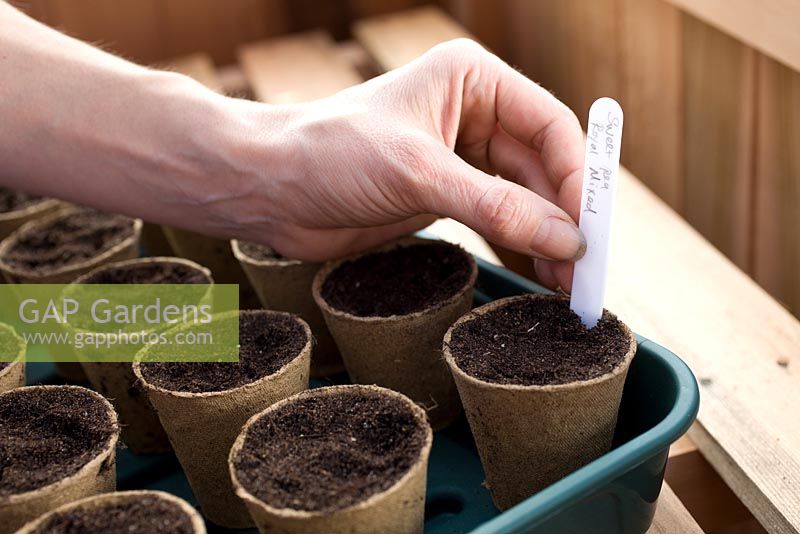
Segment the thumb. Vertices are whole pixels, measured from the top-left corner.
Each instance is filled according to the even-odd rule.
[[[430,189],[417,197],[424,199],[423,211],[450,217],[463,223],[482,235],[491,242],[526,255],[549,260],[575,261],[584,254],[586,247],[585,239],[575,223],[566,212],[523,186],[485,173],[468,164],[454,153],[446,151],[445,164],[437,170],[443,175],[417,182]]]

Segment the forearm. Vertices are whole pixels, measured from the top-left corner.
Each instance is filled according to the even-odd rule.
[[[240,182],[247,170],[241,169],[243,158],[236,157],[236,151],[247,150],[245,143],[236,143],[254,131],[268,128],[271,119],[266,107],[225,98],[185,76],[153,70],[138,66],[47,28],[0,1],[0,125],[0,184],[165,223],[187,226],[187,218],[199,219],[197,206],[208,205],[209,220],[201,224],[224,227],[226,223],[214,214],[226,211],[224,204],[235,199],[247,185]],[[225,228],[201,228],[195,220],[196,229],[225,233]]]

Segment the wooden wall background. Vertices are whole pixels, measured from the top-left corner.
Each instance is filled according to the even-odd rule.
[[[348,39],[350,24],[356,19],[428,3],[438,3],[463,23],[489,47],[561,98],[584,119],[591,101],[602,94],[618,98],[627,113],[622,162],[727,255],[795,313],[800,315],[800,36],[800,4],[787,0],[767,0],[758,3],[745,0],[493,0],[226,0],[14,0],[16,4],[34,16],[69,33],[97,43],[134,60],[149,64],[194,51],[208,52],[219,67],[234,62],[237,46],[273,35],[318,27],[325,28],[338,39]]]

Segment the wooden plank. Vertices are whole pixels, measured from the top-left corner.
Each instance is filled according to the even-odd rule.
[[[684,29],[685,141],[686,219],[744,270],[751,271],[753,162],[755,106],[755,51],[693,17],[684,15]]]
[[[511,5],[508,31],[515,36],[508,53],[509,61],[552,92],[574,110],[584,125],[591,101],[605,94],[618,99],[627,113],[622,153],[622,162],[673,207],[682,210],[684,197],[683,156],[682,14],[680,10],[658,0],[598,0],[591,2],[572,0],[553,2],[549,0],[515,0]]]
[[[160,63],[157,67],[181,73],[190,77],[201,83],[211,89],[219,92],[221,88],[215,72],[213,61],[209,55],[202,53],[198,53],[170,59],[168,62]]]
[[[672,490],[666,483],[662,488],[653,522],[650,528],[648,529],[647,534],[702,534],[702,530],[692,517]]]
[[[800,323],[788,312],[630,174],[621,173],[614,227],[607,305],[639,333],[675,351],[688,363],[700,380],[703,395],[697,424],[691,428],[689,436],[737,495],[766,528],[784,532],[800,532],[800,420],[796,415],[796,395],[788,393],[800,390],[800,374],[792,370],[800,367]]]
[[[342,89],[363,81],[354,67],[344,62],[337,53],[334,42],[328,34],[320,30],[273,39],[244,46],[239,51],[240,64],[258,100],[278,104],[312,100],[332,95]]]
[[[680,213],[684,210],[685,180],[684,174],[683,99],[683,66],[682,17],[679,10],[661,0],[621,0],[621,29],[618,53],[620,58],[617,66],[620,76],[621,103],[625,112],[625,130],[622,150],[623,162],[629,170],[653,190],[661,198]]]
[[[703,395],[698,422],[689,435],[742,501],[767,528],[783,532],[800,532],[800,419],[796,415],[796,395],[789,393],[800,391],[800,374],[795,371],[800,365],[800,323],[654,194],[626,170],[621,171],[607,300],[608,307],[620,315],[634,330],[676,351],[700,377]],[[360,23],[361,35],[383,35],[382,58],[389,64],[401,63],[397,55],[386,55],[388,50],[426,49],[430,32],[420,33],[410,24],[405,31],[395,27],[391,32],[373,28],[368,20]],[[389,39],[426,40],[415,45]],[[411,59],[400,53],[402,61]]]
[[[257,98],[269,103],[287,103],[311,100],[327,96],[349,86],[360,82],[361,78],[353,66],[343,61],[336,44],[325,32],[315,31],[271,40],[243,47],[239,54],[242,68]],[[496,264],[501,264],[500,260],[484,239],[467,227],[451,220],[439,220],[427,230],[443,239],[461,244],[468,251]]]
[[[730,532],[734,529],[739,534],[761,533],[765,532],[753,516],[709,463],[697,449],[672,457],[674,444],[670,452],[670,458],[666,469],[665,480],[685,505],[688,511],[704,531],[718,533]]]
[[[800,17],[800,3],[794,0],[762,0],[757,2],[752,0],[666,0],[671,3],[714,26],[730,34],[739,40],[759,50],[792,68],[796,71],[800,71],[800,33],[797,28]]]
[[[438,43],[460,37],[470,36],[467,32],[440,9],[434,6],[425,6],[419,8],[356,21],[353,26],[353,34],[380,66],[386,70],[394,69],[414,59]],[[405,38],[410,28],[414,35],[414,39]]]
[[[800,315],[800,242],[797,237],[800,226],[800,120],[800,73],[795,72],[774,61],[762,56],[759,63],[758,122],[757,130],[759,135],[756,166],[756,205],[755,268],[754,273],[756,280],[792,310],[796,315]]]

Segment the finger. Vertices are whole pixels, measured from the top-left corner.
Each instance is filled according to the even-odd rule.
[[[416,216],[406,220],[388,225],[366,228],[324,229],[310,229],[295,227],[276,238],[269,244],[278,252],[287,257],[299,260],[317,262],[340,258],[364,250],[378,246],[403,236],[409,235],[430,225],[438,218],[433,215],[425,214]]]
[[[548,179],[543,168],[540,156],[536,151],[521,143],[499,127],[488,146],[487,157],[489,166],[502,176],[533,191],[553,204],[558,202],[558,193]]]
[[[557,262],[552,265],[554,275],[558,282],[558,286],[567,293],[571,293],[574,268],[574,263],[570,262]]]
[[[547,288],[555,290],[559,285],[558,281],[553,271],[553,262],[540,259],[534,259],[534,268],[538,282]]]
[[[439,158],[443,163],[439,171],[444,175],[416,181],[417,187],[426,189],[415,196],[425,205],[420,206],[421,211],[436,213],[454,218],[470,227],[492,242],[527,255],[532,255],[558,260],[572,260],[581,256],[585,250],[585,240],[575,224],[564,211],[523,186],[488,175],[473,167],[451,152],[443,150]]]
[[[539,153],[548,179],[558,192],[565,186],[574,194],[575,188],[572,184],[581,180],[584,155],[583,136],[579,121],[571,110],[546,90],[509,66],[494,55],[486,53],[481,56],[480,75],[470,78],[473,87],[465,86],[464,93],[470,95],[480,95],[471,102],[465,98],[463,119],[469,129],[469,119],[476,117],[475,125],[482,125],[485,121],[485,107],[490,108],[496,116],[496,120],[505,131],[518,141]],[[559,196],[559,205],[578,221],[580,196],[570,195]]]

